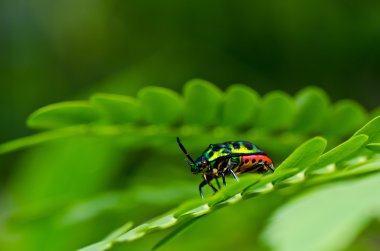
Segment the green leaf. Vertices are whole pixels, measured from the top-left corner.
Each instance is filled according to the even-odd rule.
[[[121,227],[117,229],[106,237],[105,239],[101,241],[88,246],[80,249],[77,251],[101,251],[110,249],[113,245],[113,244],[119,236],[131,229],[133,225],[131,222],[128,222]]]
[[[179,95],[175,92],[169,89],[161,87],[157,87],[149,86],[151,87],[146,87],[139,91],[138,95],[143,111],[143,117],[146,122],[153,124],[161,124],[170,125],[179,122],[179,120],[183,110],[183,103]]]
[[[150,230],[149,228],[149,224],[145,224],[142,224],[126,232],[119,236],[116,240],[117,242],[121,242],[132,241],[140,238],[144,236]]]
[[[80,249],[77,251],[102,251],[110,249],[112,246],[112,242],[108,241],[101,241],[96,243],[95,243]]]
[[[174,216],[178,218],[188,215],[192,215],[197,216],[201,215],[210,211],[210,207],[206,201],[200,199],[199,200],[195,200],[187,201],[182,204],[178,207],[177,207],[175,211]]]
[[[299,92],[296,96],[296,112],[295,117],[293,123],[293,129],[298,132],[305,133],[319,131],[321,130],[327,117],[328,113],[329,104],[329,100],[327,96],[324,91],[318,88],[314,87],[307,87]]]
[[[63,138],[75,136],[85,133],[87,131],[81,126],[76,127],[64,128],[51,131],[44,132],[37,134],[21,138],[1,144],[0,145],[0,154],[4,154],[13,151],[32,146],[49,141],[58,139]]]
[[[309,173],[316,170],[327,166],[327,165],[335,163],[349,156],[354,152],[364,145],[364,143],[368,140],[368,136],[361,134],[362,135],[357,135],[353,137],[336,147],[320,156],[315,163],[308,167],[305,173]]]
[[[105,115],[107,121],[111,124],[120,124],[136,122],[138,121],[141,115],[140,112],[140,106],[137,100],[131,97],[120,95],[99,93],[94,95],[90,99],[90,103],[98,107],[102,110]]]
[[[365,146],[370,150],[375,152],[380,153],[380,143],[371,143]]]
[[[275,172],[280,172],[284,169],[295,169],[302,170],[306,168],[315,162],[323,152],[327,144],[327,142],[324,138],[320,137],[314,137],[303,144],[293,151],[293,153],[286,159],[276,168]]]
[[[226,204],[224,203],[232,204],[242,199],[241,193],[247,188],[256,183],[260,180],[262,176],[257,174],[248,174],[240,176],[239,181],[231,180],[232,182],[233,183],[229,182],[227,186],[222,188],[220,192],[209,198],[208,199],[208,204],[211,206],[218,205],[216,204],[221,203]]]
[[[380,212],[380,203],[378,199],[378,192],[380,188],[380,175],[378,174],[360,180],[344,182],[326,186],[315,191],[310,192],[289,203],[277,210],[262,235],[263,239],[273,250],[280,251],[289,251],[300,250],[317,251],[321,250],[328,251],[333,251],[341,250],[347,247],[358,235],[374,216]]]
[[[380,169],[380,158],[376,157],[378,158],[373,158],[363,162],[359,164],[353,165],[347,168],[342,172],[337,172],[336,175],[338,177],[350,177],[348,176],[358,177],[362,174],[367,174],[375,172],[378,172]]]
[[[337,180],[341,180],[359,178],[359,177],[375,173],[375,172],[379,172],[380,168],[380,158],[370,158],[372,159],[362,161],[359,163],[355,163],[341,170],[334,170],[334,172],[325,173],[320,175],[314,176],[309,178],[307,183],[309,186],[318,185],[328,182],[331,182]]]
[[[169,213],[169,214],[159,217],[148,222],[147,224],[149,224],[149,229],[156,229],[156,228],[160,229],[164,229],[172,226],[176,224],[178,220],[174,215],[173,213]]]
[[[369,141],[370,141],[374,138],[380,134],[380,116],[378,116],[370,121],[355,133],[354,135],[365,134],[369,136]]]
[[[368,117],[365,110],[361,105],[354,101],[350,100],[343,100],[338,102],[334,105],[333,110],[329,118],[325,131],[328,135],[341,136],[352,134],[356,130],[365,123]]]
[[[295,108],[294,102],[289,95],[281,91],[274,91],[267,94],[263,99],[261,106],[261,108],[257,122],[257,126],[264,129],[268,130],[272,130],[283,129],[289,126],[293,117]]]
[[[285,180],[285,179],[289,178],[298,173],[299,173],[299,169],[295,168],[290,168],[292,169],[282,169],[279,171],[275,171],[274,173],[267,175],[264,176],[260,181],[256,183],[244,190],[243,195],[246,196],[251,197],[252,195],[256,195],[265,192],[269,191],[273,189],[273,184],[271,183],[277,183],[277,181]]]
[[[222,102],[222,92],[214,85],[206,81],[198,79],[194,79],[186,83],[184,88],[185,106],[185,122],[189,124],[195,124],[207,126],[216,124],[218,120]]]
[[[181,224],[177,228],[164,238],[157,243],[152,249],[153,250],[155,250],[162,246],[177,236],[181,233],[186,229],[190,227],[195,221],[199,219],[200,218],[193,218]]]
[[[222,114],[222,124],[234,127],[242,127],[250,125],[254,125],[256,116],[258,111],[259,101],[259,97],[257,93],[253,90],[245,85],[236,84],[229,87],[226,92],[223,105]]]
[[[32,128],[52,129],[57,128],[65,127],[75,125],[79,125],[88,124],[97,121],[100,117],[99,111],[95,109],[92,105],[87,102],[83,101],[67,101],[46,106],[39,109],[30,115],[27,121],[27,125]]]

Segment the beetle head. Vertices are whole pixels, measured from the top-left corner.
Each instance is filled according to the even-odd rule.
[[[177,138],[177,142],[182,151],[185,153],[186,157],[185,159],[188,164],[189,164],[191,168],[191,172],[194,174],[197,174],[201,172],[208,166],[209,166],[209,163],[206,158],[203,157],[203,156],[196,161],[194,161],[185,148],[180,141],[178,137]]]
[[[201,172],[209,166],[209,161],[203,156],[201,157],[191,166],[191,170],[193,174],[197,174]]]

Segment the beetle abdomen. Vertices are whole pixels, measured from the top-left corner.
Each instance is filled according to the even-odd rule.
[[[265,173],[271,169],[272,171],[273,169],[273,164],[271,159],[265,154],[254,154],[250,155],[244,155],[240,157],[240,162],[233,170],[236,174],[240,174],[248,172],[255,173]]]

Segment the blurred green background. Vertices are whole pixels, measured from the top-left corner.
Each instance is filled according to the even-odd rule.
[[[299,0],[277,1],[170,1],[86,1],[43,1],[2,0],[0,8],[1,18],[1,38],[0,42],[1,62],[0,68],[1,96],[1,141],[27,134],[24,124],[25,117],[37,108],[49,103],[86,96],[95,91],[105,91],[117,93],[134,94],[143,86],[150,85],[168,86],[180,92],[183,82],[196,77],[208,80],[223,88],[236,82],[250,85],[260,93],[275,89],[282,89],[292,94],[304,85],[315,85],[323,87],[333,99],[350,98],[358,100],[370,109],[377,106],[380,74],[380,3],[373,1],[341,1],[316,0],[304,2]]]
[[[201,0],[185,1],[133,1],[67,0],[45,1],[1,0],[0,5],[0,110],[0,143],[34,133],[24,125],[27,116],[36,109],[47,104],[71,99],[85,99],[94,92],[107,92],[134,96],[143,86],[154,85],[168,87],[180,93],[185,82],[193,78],[202,78],[214,83],[224,90],[232,83],[245,83],[262,95],[272,90],[282,90],[292,95],[304,86],[313,85],[324,88],[333,101],[345,98],[355,99],[370,111],[379,105],[378,96],[380,85],[380,1],[330,1],[326,0],[250,1]],[[183,157],[174,142],[165,151],[166,156],[148,147],[135,153],[133,149],[121,150],[106,140],[86,137],[64,142],[59,141],[27,151],[2,156],[0,160],[2,214],[12,213],[18,226],[2,239],[7,250],[68,250],[80,247],[100,239],[108,232],[128,220],[143,221],[178,204],[184,198],[176,194],[177,200],[168,201],[162,207],[162,201],[152,202],[152,196],[143,197],[155,191],[155,186],[132,190],[121,195],[127,203],[132,201],[144,206],[146,211],[137,213],[132,202],[127,210],[118,196],[106,189],[122,190],[127,186],[155,184],[155,177],[160,176],[160,184],[170,180],[167,193],[171,193],[173,187],[181,187],[186,199],[198,196],[190,184],[198,184],[199,179],[178,168],[178,163],[183,164]],[[84,220],[94,207],[86,203],[83,210],[73,210],[83,198],[94,198],[96,207],[115,205],[105,217],[99,217],[89,222]],[[161,171],[143,169],[170,158],[168,165],[171,174],[165,178]],[[126,166],[139,166],[139,161],[147,152],[149,157],[144,160],[143,168],[122,170]],[[198,154],[205,146],[188,146]],[[27,210],[14,213],[14,209],[27,205]],[[258,201],[256,210],[268,210]],[[271,203],[280,203],[283,199],[278,196]],[[246,201],[241,210],[251,210]],[[62,205],[66,211],[54,214]],[[144,182],[134,177],[147,177]],[[62,228],[62,222],[71,226]],[[135,156],[126,160],[124,156]]]

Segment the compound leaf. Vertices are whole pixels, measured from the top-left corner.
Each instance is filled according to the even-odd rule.
[[[352,133],[358,128],[363,125],[363,122],[367,120],[368,116],[366,112],[362,106],[356,102],[352,100],[343,100],[337,102],[334,106],[330,116],[329,117],[325,131],[327,135],[342,136],[348,135]]]
[[[380,116],[378,116],[373,119],[366,124],[353,135],[365,134],[369,136],[369,140],[370,142],[376,137],[380,134]]]
[[[96,121],[100,119],[100,115],[99,111],[86,101],[68,101],[59,103],[48,105],[39,109],[30,115],[27,121],[27,125],[32,128],[48,129],[52,129],[71,126],[76,125],[88,124]]]
[[[9,152],[23,148],[36,145],[44,142],[56,140],[62,138],[75,136],[83,134],[87,130],[81,126],[77,127],[64,128],[50,131],[41,132],[41,133],[25,137],[13,140],[0,145],[0,154],[8,153]]]
[[[206,81],[198,79],[194,79],[186,83],[184,88],[185,108],[185,122],[190,124],[194,124],[203,125],[207,126],[215,124],[218,120],[221,106],[222,98],[222,92],[214,85]]]
[[[146,87],[139,91],[138,96],[139,100],[140,100],[143,112],[143,117],[146,122],[153,124],[164,124],[168,125],[178,123],[183,109],[183,104],[181,99],[179,95],[175,92],[169,89],[161,87],[152,87]]]
[[[263,101],[259,115],[258,121],[257,122],[259,127],[268,130],[272,130],[283,129],[289,126],[293,117],[294,113],[295,105],[294,107],[294,102],[289,95],[281,91],[273,91],[264,96]]]
[[[318,88],[314,87],[307,87],[299,92],[296,96],[295,100],[296,104],[296,110],[295,117],[293,123],[293,128],[295,131],[305,133],[318,131],[322,128],[325,121],[327,117],[329,105],[329,100],[327,96],[324,91]]]
[[[354,152],[364,145],[364,143],[368,140],[368,136],[366,135],[360,134],[362,135],[357,135],[344,142],[338,146],[325,153],[319,157],[315,163],[308,167],[307,172],[308,173],[312,172],[313,171],[327,166],[327,165],[335,163],[349,156]]]
[[[372,151],[379,153],[380,153],[380,143],[371,143],[365,146]]]
[[[100,110],[104,113],[105,120],[110,124],[121,124],[128,123],[137,122],[141,116],[140,111],[140,106],[137,100],[131,97],[121,95],[111,94],[99,93],[94,95],[90,98],[90,102],[95,106],[98,106]]]
[[[234,127],[239,127],[250,126],[254,125],[254,119],[258,111],[259,105],[259,96],[255,91],[248,87],[240,84],[236,84],[229,87],[226,92],[223,105],[222,114],[222,124]]]
[[[153,250],[155,250],[162,246],[177,236],[181,233],[186,229],[192,225],[195,221],[199,219],[200,218],[193,218],[181,224],[173,231],[168,235],[157,243],[152,249]]]
[[[314,137],[304,143],[296,149],[293,152],[290,156],[281,163],[279,167],[275,168],[277,173],[283,169],[296,169],[301,170],[306,168],[310,165],[314,163],[323,152],[327,144],[327,142],[324,138],[320,137]]]
[[[91,245],[78,250],[79,251],[101,251],[110,249],[117,238],[125,232],[132,228],[133,224],[131,222],[127,222],[127,223],[120,227],[110,234],[103,240],[99,242],[95,243]]]

